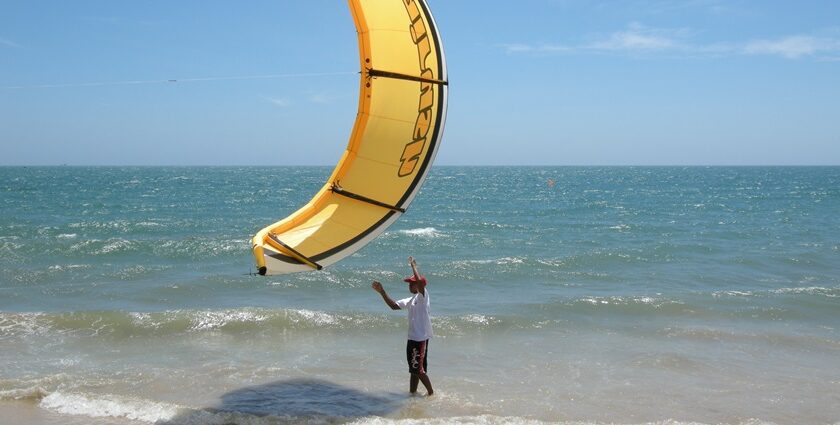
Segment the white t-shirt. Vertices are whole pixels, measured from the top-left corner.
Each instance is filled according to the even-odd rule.
[[[408,336],[408,340],[419,341],[425,341],[433,336],[432,326],[429,311],[430,307],[429,294],[429,290],[425,288],[425,296],[421,293],[415,294],[411,297],[395,301],[398,306],[402,309],[408,308],[408,319],[409,323]]]

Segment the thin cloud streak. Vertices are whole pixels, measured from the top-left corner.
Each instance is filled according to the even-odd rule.
[[[794,35],[773,39],[756,39],[745,42],[733,43],[692,44],[684,41],[689,33],[688,29],[659,29],[646,27],[636,23],[631,23],[626,30],[614,32],[593,42],[575,45],[553,44],[534,44],[520,43],[499,45],[507,54],[593,53],[632,54],[649,54],[664,53],[691,56],[705,55],[710,56],[756,55],[775,56],[791,60],[811,57],[821,60],[830,60],[840,55],[840,38],[818,37],[807,35]]]
[[[262,96],[263,99],[274,105],[278,107],[284,108],[288,107],[292,105],[292,102],[287,98],[280,98],[269,96]]]
[[[609,39],[593,43],[588,48],[592,50],[638,51],[639,50],[651,51],[669,49],[676,47],[678,45],[676,41],[666,37],[644,34],[632,31],[613,33]]]
[[[613,32],[607,36],[588,43],[576,45],[549,44],[531,45],[523,43],[515,44],[506,44],[501,46],[508,53],[539,53],[614,52],[648,52],[680,49],[683,45],[679,39],[689,32],[684,29],[659,29],[647,27],[635,22],[628,25],[626,30]]]
[[[814,56],[822,54],[830,54],[840,52],[840,40],[807,36],[790,36],[775,40],[758,40],[750,42],[745,45],[743,50],[745,54],[764,55],[775,55],[784,57],[788,59],[797,59],[804,56]]]
[[[4,38],[0,38],[0,47],[5,47],[21,49],[23,48],[23,46],[11,40]]]
[[[321,93],[317,93],[319,94],[314,94],[309,97],[309,101],[312,103],[321,104],[329,104],[333,102],[334,98],[334,97],[327,94]]]

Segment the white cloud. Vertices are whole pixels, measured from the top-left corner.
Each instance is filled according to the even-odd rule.
[[[23,48],[23,46],[11,40],[4,38],[0,38],[0,47],[21,48]]]
[[[285,108],[291,106],[291,101],[287,98],[280,98],[268,96],[262,96],[265,100],[271,103],[276,106]]]
[[[671,38],[665,36],[642,32],[637,30],[629,30],[614,33],[606,40],[597,41],[589,45],[589,48],[596,50],[635,51],[646,51],[670,49],[678,46],[677,41]]]
[[[775,55],[784,57],[790,59],[796,59],[805,56],[813,56],[825,53],[830,54],[840,52],[840,40],[834,40],[826,38],[820,38],[809,36],[796,35],[774,40],[756,40],[746,43],[743,49],[743,53],[755,55]]]
[[[792,60],[807,57],[811,57],[821,60],[829,60],[840,56],[840,37],[820,37],[808,35],[793,35],[775,39],[757,39],[746,42],[727,43],[723,42],[700,44],[694,44],[686,41],[691,32],[687,29],[671,29],[647,27],[637,23],[631,23],[625,30],[617,31],[588,43],[574,45],[548,44],[535,45],[522,43],[500,45],[507,54],[550,53],[602,53],[625,54],[646,54],[665,53],[682,56],[770,55]]]
[[[614,32],[606,36],[600,37],[591,42],[577,45],[549,44],[532,45],[523,43],[507,44],[500,45],[508,53],[568,53],[589,51],[594,52],[602,51],[613,52],[623,52],[630,53],[634,52],[657,51],[679,48],[681,44],[678,38],[685,34],[688,30],[659,29],[646,27],[638,23],[630,23],[626,30]]]
[[[316,94],[314,94],[310,96],[309,100],[313,103],[322,104],[327,104],[332,103],[333,99],[333,97],[326,94],[320,93]]]

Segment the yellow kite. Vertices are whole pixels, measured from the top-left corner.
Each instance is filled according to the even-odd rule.
[[[253,238],[253,251],[260,275],[269,275],[319,269],[336,262],[360,249],[375,238],[404,213],[425,180],[438,149],[444,128],[448,88],[445,58],[439,34],[425,0],[348,0],[357,30],[361,69],[360,91],[358,113],[346,150],[326,183],[315,195],[311,201],[289,216],[260,230]]]

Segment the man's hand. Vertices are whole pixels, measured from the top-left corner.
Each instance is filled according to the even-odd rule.
[[[374,280],[371,286],[375,291],[379,293],[387,305],[393,310],[398,310],[400,309],[399,305],[388,296],[384,290],[381,283],[378,281]]]
[[[382,294],[384,290],[381,283],[378,281],[373,281],[371,287],[377,292],[381,294]]]
[[[419,271],[418,271],[416,262],[413,256],[409,256],[408,259],[409,264],[416,279],[419,279],[420,277]]]

